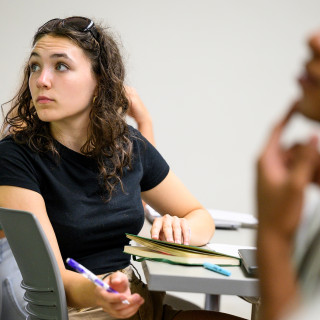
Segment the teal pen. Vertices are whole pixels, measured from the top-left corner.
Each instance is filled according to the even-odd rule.
[[[231,274],[231,272],[225,269],[220,267],[220,266],[210,263],[205,263],[204,262],[203,267],[211,271],[213,271],[226,276],[230,276]]]

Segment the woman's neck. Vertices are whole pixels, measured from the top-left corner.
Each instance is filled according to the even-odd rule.
[[[79,153],[81,153],[81,149],[84,144],[86,143],[88,136],[88,126],[72,126],[68,125],[64,126],[62,125],[58,125],[54,123],[50,123],[50,127],[51,133],[54,139],[55,139],[62,144],[70,149]]]

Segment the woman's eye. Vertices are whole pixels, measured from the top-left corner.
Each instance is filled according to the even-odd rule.
[[[31,72],[35,72],[39,70],[40,69],[39,65],[32,63],[34,64],[29,65],[31,66],[29,67]]]
[[[60,71],[64,71],[68,70],[68,68],[65,64],[61,63],[58,63],[56,67],[57,70]]]

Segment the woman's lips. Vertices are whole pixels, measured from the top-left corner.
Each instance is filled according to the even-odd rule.
[[[41,104],[45,104],[53,101],[53,100],[45,96],[39,96],[37,100],[37,102]]]

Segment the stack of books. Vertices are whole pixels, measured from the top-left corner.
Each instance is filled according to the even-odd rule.
[[[165,262],[175,264],[201,266],[205,263],[215,264],[221,266],[240,266],[240,260],[239,256],[234,256],[215,251],[206,246],[199,247],[168,242],[159,240],[156,240],[139,236],[130,234],[126,234],[127,237],[137,243],[137,246],[124,246],[124,252],[131,255],[145,259]]]

